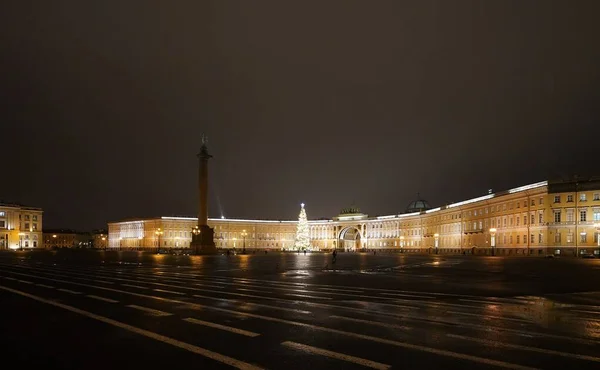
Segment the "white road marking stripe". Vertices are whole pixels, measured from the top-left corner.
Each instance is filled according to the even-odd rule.
[[[331,314],[330,318],[337,319],[345,320],[355,322],[368,324],[378,326],[397,329],[402,330],[410,330],[414,328],[408,326],[400,325],[389,323],[374,322],[374,321],[359,319],[342,316],[332,315]]]
[[[44,303],[70,311],[105,323],[158,341],[165,343],[214,360],[243,370],[260,370],[261,368],[253,365],[215,352],[184,342],[133,326],[108,318],[64,304],[52,301],[20,291],[5,287],[0,286],[1,289]]]
[[[18,279],[11,277],[3,277],[6,279],[16,281],[14,280],[18,280]]]
[[[119,301],[111,299],[98,296],[94,295],[87,295],[87,297],[98,300],[111,303],[118,303]]]
[[[255,337],[260,335],[260,334],[240,329],[232,327],[214,323],[200,320],[193,318],[185,318],[184,321],[189,322],[195,324],[201,325],[218,329],[226,331],[233,333],[250,337]]]
[[[489,301],[483,300],[465,299],[459,299],[459,301],[470,302],[476,303],[480,303],[494,305],[503,305],[503,303],[499,302]]]
[[[288,296],[292,296],[306,298],[321,299],[330,300],[333,298],[329,297],[323,297],[315,296],[300,294],[295,294],[289,293],[284,295]]]
[[[410,297],[426,299],[436,299],[436,297],[427,296],[419,295],[408,294],[402,293],[384,293],[386,292],[380,294],[384,295],[395,296],[406,297]]]
[[[344,361],[349,362],[367,367],[380,370],[387,370],[392,366],[365,359],[344,354],[323,349],[298,343],[289,341],[287,341],[280,344],[283,346],[299,350],[308,353],[320,355]]]
[[[238,293],[223,291],[218,291],[207,289],[198,289],[198,290],[207,292],[212,293],[222,294],[229,295],[239,296],[252,298],[256,298],[268,300],[273,300],[280,301],[281,299],[265,296],[259,296],[250,294]],[[290,302],[292,302],[291,299]]]
[[[321,290],[334,291],[346,292],[355,293],[364,293],[364,291],[360,290],[341,289],[330,288],[317,288]]]
[[[67,289],[61,288],[57,289],[59,291],[66,292],[72,294],[82,294],[79,292]]]
[[[580,310],[576,310],[576,309],[574,310],[570,310],[573,312],[586,313],[600,315],[600,312],[596,311]]]
[[[41,284],[35,284],[38,286],[50,289],[54,289],[54,287],[49,285]]]
[[[517,322],[526,323],[531,323],[531,321],[523,319],[514,318],[508,317],[496,316],[478,313],[470,313],[454,311],[448,311],[445,313],[452,314],[463,315],[482,318],[482,319],[486,319],[504,320]]]
[[[256,292],[261,293],[271,294],[274,292],[268,291],[263,291],[255,289],[238,288],[234,288],[237,290],[242,291]]]
[[[163,316],[171,316],[172,314],[170,313],[154,309],[136,305],[129,305],[125,306],[131,308],[150,313],[151,314],[158,317]]]
[[[242,301],[234,299],[221,298],[209,296],[199,295],[193,295],[193,297],[208,299],[221,301],[226,302],[239,303],[243,303],[244,305],[248,305],[267,308],[271,309],[280,310],[298,313],[306,314],[310,314],[313,312],[309,311],[291,308],[276,306],[269,305],[250,302]]]
[[[546,349],[521,345],[521,344],[518,345],[500,342],[494,340],[482,339],[452,334],[447,334],[448,337],[479,343],[487,345],[491,345],[495,347],[501,347],[513,349],[521,350],[565,357],[583,360],[596,362],[600,362],[600,358],[592,356],[577,354],[573,353],[569,353]]]
[[[119,284],[122,286],[131,287],[141,289],[148,289],[150,288],[146,287],[130,284]]]
[[[179,295],[184,295],[187,293],[173,291],[160,289],[156,288],[152,291],[167,293]]]
[[[29,284],[33,285],[34,283],[30,281],[22,280],[17,280],[17,281],[22,283]]]

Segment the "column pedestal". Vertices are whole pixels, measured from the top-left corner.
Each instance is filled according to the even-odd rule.
[[[192,234],[192,241],[190,246],[194,254],[206,255],[207,254],[217,254],[217,250],[214,241],[214,229],[206,225],[200,225],[197,230],[201,231],[197,234]]]

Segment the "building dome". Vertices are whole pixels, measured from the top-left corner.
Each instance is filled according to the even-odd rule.
[[[409,213],[420,212],[427,210],[431,208],[429,204],[426,200],[421,199],[417,199],[409,204],[406,209],[405,213]]]

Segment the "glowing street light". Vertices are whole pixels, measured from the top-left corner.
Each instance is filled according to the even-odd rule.
[[[403,250],[404,247],[404,242],[405,238],[402,234],[400,237],[400,245]]]
[[[435,253],[438,254],[439,252],[439,234],[437,233],[434,234],[435,249]]]
[[[160,229],[162,228],[157,228],[156,232],[155,230],[156,239],[157,237],[158,250],[160,250],[160,237],[164,232]]]
[[[489,229],[490,235],[490,243],[492,250],[492,256],[496,255],[495,254],[496,239],[496,235],[497,229],[495,228],[491,228]]]
[[[246,231],[247,230],[243,230],[241,234],[243,238],[243,252],[241,253],[245,254],[246,253],[245,244],[246,236],[248,235]]]
[[[19,235],[19,249],[21,250],[23,249],[22,244],[22,238],[25,234],[21,232],[17,235]]]

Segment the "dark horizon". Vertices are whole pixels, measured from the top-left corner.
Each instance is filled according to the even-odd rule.
[[[595,17],[600,9],[598,1],[379,2],[366,4],[360,1],[235,3],[212,1],[173,6],[157,0],[145,1],[139,6],[108,1],[87,3],[66,0],[34,6],[13,0],[0,15],[0,65],[4,71],[0,85],[5,159],[0,198],[44,209],[43,227],[83,230],[105,228],[107,222],[128,218],[197,213],[197,158],[202,132],[208,134],[211,155],[209,216],[251,219],[296,219],[302,201],[311,219],[336,215],[340,209],[354,204],[370,215],[400,213],[419,194],[433,206],[472,198],[493,189],[507,189],[558,177],[598,175],[596,142],[600,131],[600,49],[596,47],[600,26]]]

